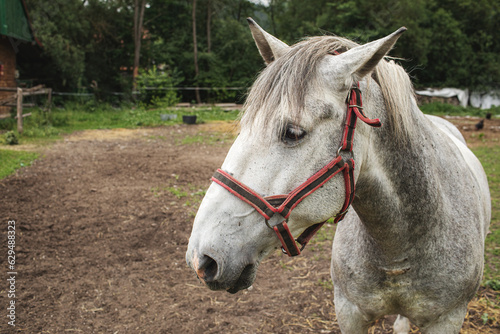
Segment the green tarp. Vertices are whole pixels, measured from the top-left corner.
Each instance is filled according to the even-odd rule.
[[[34,42],[34,38],[32,33],[24,6],[21,0],[0,0],[0,34],[3,35],[30,42]]]

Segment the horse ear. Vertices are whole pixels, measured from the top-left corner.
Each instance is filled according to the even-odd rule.
[[[268,33],[264,30],[251,18],[247,18],[252,35],[261,55],[266,63],[267,65],[284,54],[290,47],[285,43],[276,38]]]
[[[385,37],[349,50],[336,57],[342,57],[351,70],[351,74],[354,80],[358,81],[372,71],[383,57],[389,52],[402,33],[406,31],[407,27],[401,27],[396,31]]]

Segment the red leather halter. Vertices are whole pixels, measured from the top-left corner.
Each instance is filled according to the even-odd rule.
[[[344,204],[339,213],[335,215],[334,223],[338,222],[344,218],[354,198],[355,187],[354,172],[354,159],[344,160],[340,153],[341,151],[352,152],[354,132],[358,118],[370,126],[378,127],[382,125],[379,119],[370,119],[365,116],[362,109],[361,91],[357,82],[351,89],[347,99],[347,113],[341,143],[335,158],[303,183],[288,194],[263,197],[221,169],[216,170],[212,180],[251,206],[264,217],[267,226],[275,232],[281,243],[283,252],[291,256],[299,255],[309,241],[325,222],[315,224],[307,228],[295,241],[288,227],[287,222],[292,210],[305,198],[310,195],[338,173],[342,172],[344,176],[346,193]],[[276,212],[286,220],[274,226],[270,226],[269,221]],[[297,244],[301,245],[300,249]]]

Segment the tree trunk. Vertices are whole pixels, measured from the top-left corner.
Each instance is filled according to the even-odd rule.
[[[210,0],[208,0],[207,7],[207,52],[210,53],[211,51],[211,26],[212,8],[212,1]]]
[[[271,22],[273,34],[276,35],[276,31],[275,18],[274,13],[275,9],[275,5],[274,0],[271,0],[269,5],[271,14]]]
[[[240,21],[242,8],[242,0],[240,0],[238,4],[237,20],[238,21]]]
[[[192,16],[193,32],[194,57],[195,74],[196,88],[195,90],[196,100],[198,104],[201,104],[201,99],[199,90],[198,79],[199,74],[198,57],[197,37],[196,36],[196,1],[198,0],[193,0]]]
[[[133,77],[133,90],[136,91],[137,87],[136,81],[140,64],[140,53],[142,40],[143,30],[143,23],[146,0],[134,0],[134,54]]]

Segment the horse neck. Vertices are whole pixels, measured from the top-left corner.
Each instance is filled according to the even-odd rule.
[[[426,126],[428,122],[415,104],[411,113],[412,129],[411,136],[405,141],[398,140],[389,126],[382,127],[378,129],[372,129],[369,147],[364,150],[365,153],[356,185],[356,196],[353,206],[367,232],[384,248],[389,252],[393,249],[399,253],[402,243],[408,244],[411,233],[418,233],[419,227],[427,221],[431,215],[435,213],[435,209],[438,204],[438,182],[436,173],[432,169],[432,144],[430,129]]]

